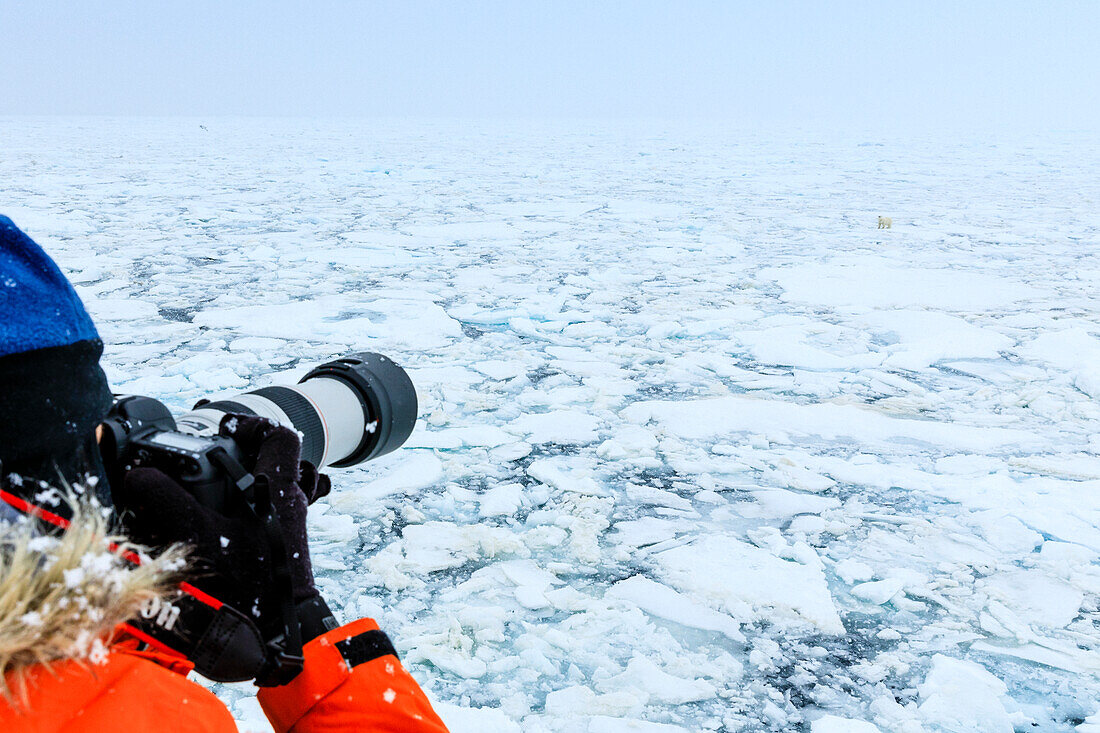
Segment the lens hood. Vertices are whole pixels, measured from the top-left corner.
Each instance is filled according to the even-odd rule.
[[[359,398],[364,414],[366,424],[375,426],[365,430],[360,443],[350,455],[330,465],[334,467],[347,467],[384,455],[400,447],[408,438],[414,428],[418,410],[418,405],[414,386],[408,374],[388,357],[374,352],[360,352],[325,363],[310,371],[299,383],[318,378],[336,379],[348,385]]]

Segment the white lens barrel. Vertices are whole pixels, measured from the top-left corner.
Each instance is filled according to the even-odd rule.
[[[359,397],[347,384],[335,379],[315,378],[291,387],[311,402],[321,419],[325,435],[325,448],[321,465],[326,466],[340,461],[350,456],[359,444],[367,427],[364,406]]]
[[[177,419],[177,426],[181,431],[198,435],[216,435],[225,413],[235,413],[263,417],[301,433],[303,440],[303,458],[323,468],[346,458],[355,451],[367,429],[365,406],[352,388],[338,379],[315,378],[299,385],[272,387],[234,396],[228,400],[207,403]]]

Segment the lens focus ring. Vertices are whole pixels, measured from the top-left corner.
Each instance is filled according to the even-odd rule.
[[[284,412],[296,431],[302,434],[301,459],[308,461],[319,468],[324,455],[326,435],[321,417],[310,401],[293,388],[273,386],[246,393],[265,398],[273,403]]]

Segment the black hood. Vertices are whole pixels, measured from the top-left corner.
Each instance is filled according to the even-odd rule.
[[[96,426],[103,420],[113,401],[106,377],[98,363],[104,345],[98,339],[0,356],[0,479],[5,489],[30,501],[40,492],[40,481],[55,487],[86,485],[89,474],[100,479],[95,491],[101,503],[110,506],[110,496],[94,435]]]

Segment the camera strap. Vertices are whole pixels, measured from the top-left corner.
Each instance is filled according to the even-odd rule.
[[[266,663],[267,654],[262,635],[254,623],[238,611],[187,583],[180,583],[175,596],[151,602],[142,609],[140,618],[123,625],[129,633],[152,647],[181,655],[191,662],[197,672],[214,681],[229,682],[252,680],[261,673]]]
[[[220,682],[254,680],[258,686],[275,686],[287,684],[300,672],[304,664],[300,631],[293,601],[293,591],[281,528],[270,504],[265,479],[256,482],[257,505],[250,512],[264,533],[273,556],[273,573],[274,589],[279,598],[283,633],[266,641],[254,622],[240,612],[188,583],[180,583],[176,597],[142,609],[142,619],[128,625],[132,634],[154,646],[165,647],[186,657],[205,678]]]

